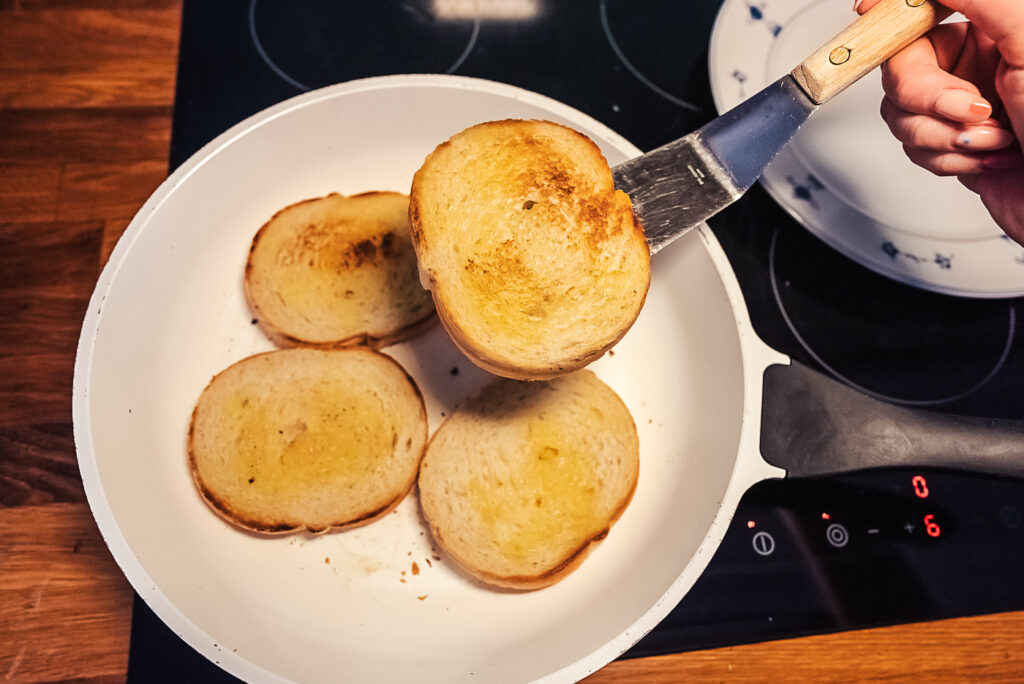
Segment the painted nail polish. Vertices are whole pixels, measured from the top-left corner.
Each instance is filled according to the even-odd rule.
[[[1012,132],[1005,129],[993,126],[979,126],[965,129],[955,138],[955,143],[958,147],[975,150],[997,150],[1008,146],[1016,139]]]
[[[936,100],[934,106],[936,113],[945,118],[956,121],[969,122],[979,122],[991,116],[992,107],[984,98],[964,90],[950,90],[941,94]]]
[[[993,110],[991,105],[986,101],[978,99],[970,103],[970,112],[974,117],[985,118],[991,116]]]

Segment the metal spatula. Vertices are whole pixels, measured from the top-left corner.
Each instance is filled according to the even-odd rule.
[[[738,199],[760,176],[768,164],[817,108],[949,16],[951,11],[929,0],[884,0],[812,54],[787,75],[729,111],[686,136],[613,168],[616,187],[630,195],[635,213],[642,224],[652,254]]]

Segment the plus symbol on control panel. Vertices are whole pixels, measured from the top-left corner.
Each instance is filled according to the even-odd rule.
[[[916,526],[912,523],[908,521],[903,527],[904,527],[908,534],[912,534]]]

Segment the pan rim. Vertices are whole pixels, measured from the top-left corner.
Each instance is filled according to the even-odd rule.
[[[458,76],[424,75],[400,75],[362,79],[327,87],[291,98],[240,122],[212,140],[167,177],[136,214],[102,270],[92,294],[79,337],[73,377],[72,416],[78,462],[89,506],[102,536],[124,575],[150,608],[187,643],[222,668],[241,678],[265,681],[289,681],[239,655],[217,649],[213,639],[166,596],[132,550],[110,504],[97,463],[88,390],[93,381],[92,364],[103,305],[134,244],[164,202],[210,159],[242,136],[276,118],[319,101],[366,90],[416,85],[482,90],[535,103],[555,115],[587,123],[622,150],[637,155],[640,151],[617,133],[573,108],[541,95],[502,83]],[[745,418],[740,445],[746,445],[734,467],[727,493],[701,548],[668,590],[634,625],[583,658],[537,681],[561,681],[580,678],[598,669],[622,653],[657,624],[685,594],[714,554],[707,541],[722,536],[743,491],[755,481],[780,474],[761,460],[756,451],[757,430]],[[738,283],[718,242],[706,225],[697,230],[725,287],[739,335],[744,367],[744,415],[760,417],[760,374],[768,363],[788,363],[788,359],[765,346],[753,332]]]

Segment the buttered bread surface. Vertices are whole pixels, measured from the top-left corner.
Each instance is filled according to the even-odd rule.
[[[364,348],[327,351],[306,349],[281,350],[248,357],[214,376],[195,406],[189,436],[189,460],[196,484],[209,506],[231,522],[254,531],[272,533],[305,529],[314,533],[372,521],[400,502],[414,482],[427,438],[427,420],[421,394],[404,370],[388,356]]]
[[[650,257],[643,231],[635,219],[628,196],[615,190],[610,168],[595,144],[577,131],[551,122],[510,120],[484,123],[465,130],[438,146],[415,175],[409,200],[413,237],[423,281],[431,289],[440,318],[458,346],[477,364],[497,375],[523,379],[549,378],[585,366],[611,348],[631,326],[644,303],[650,280]]]
[[[639,472],[637,431],[629,411],[618,396],[591,371],[582,370],[548,381],[530,382],[496,379],[463,405],[443,423],[430,442],[419,473],[420,504],[436,541],[467,571],[490,585],[519,589],[537,589],[559,581],[579,565],[598,541],[602,540],[631,500]]]
[[[411,243],[407,195],[395,192],[376,191],[350,196],[335,194],[294,203],[277,212],[254,236],[245,270],[245,291],[255,319],[276,343],[283,346],[341,347],[362,344],[378,348],[412,337],[432,320],[433,306],[430,295],[420,286],[415,254]]]

